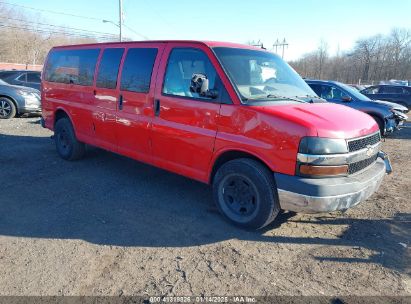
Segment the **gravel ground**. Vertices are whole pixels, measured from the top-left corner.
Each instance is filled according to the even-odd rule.
[[[41,128],[38,117],[0,120],[0,295],[139,295],[148,296],[171,295],[341,295],[411,295],[411,173],[411,123],[383,143],[383,148],[391,157],[394,173],[386,178],[380,190],[367,201],[345,213],[306,215],[285,213],[272,225],[260,232],[246,232],[229,225],[220,217],[213,204],[209,186],[91,147],[85,159],[75,162],[67,162],[57,157],[50,131]]]

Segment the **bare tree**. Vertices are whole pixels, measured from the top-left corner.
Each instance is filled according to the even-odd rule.
[[[375,83],[382,80],[399,79],[411,80],[411,31],[406,29],[393,29],[389,35],[376,35],[357,40],[352,50],[345,52],[338,52],[335,56],[329,57],[327,52],[328,46],[322,41],[316,51],[311,53],[305,54],[301,58],[289,63],[303,76],[308,78],[329,79],[341,81],[348,83]]]

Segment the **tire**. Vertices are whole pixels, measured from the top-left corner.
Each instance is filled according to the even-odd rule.
[[[371,115],[371,116],[377,123],[380,130],[381,136],[384,136],[385,134],[385,125],[382,119],[376,116]]]
[[[228,221],[242,228],[255,230],[260,229],[272,222],[277,216],[280,210],[278,195],[273,173],[260,163],[251,159],[242,158],[230,161],[222,165],[218,170],[213,179],[213,191],[214,199],[219,210]]]
[[[75,135],[73,127],[69,119],[67,118],[60,118],[56,123],[54,133],[55,131],[54,137],[57,151],[61,158],[71,161],[80,159],[84,156],[85,152],[85,144],[78,141]]]
[[[10,119],[15,117],[17,112],[16,106],[15,105],[12,100],[6,97],[0,97],[0,119]]]

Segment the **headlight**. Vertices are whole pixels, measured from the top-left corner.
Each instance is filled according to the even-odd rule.
[[[316,155],[329,154],[333,154],[348,153],[348,149],[346,141],[343,139],[334,139],[315,137],[303,137],[300,142],[299,149],[299,153]]]
[[[19,91],[19,92],[24,99],[26,104],[29,105],[36,105],[40,104],[40,99],[38,95],[38,94],[30,92],[24,91]]]
[[[324,158],[324,155],[348,153],[348,148],[345,139],[334,139],[315,137],[303,137],[301,141],[300,141],[298,158],[296,170],[298,175],[305,177],[310,177],[317,178],[321,177],[344,176],[348,175],[348,164],[334,165],[316,165],[310,162],[307,162],[308,157],[313,157]]]

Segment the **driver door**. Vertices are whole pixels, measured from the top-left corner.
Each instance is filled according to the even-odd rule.
[[[211,52],[207,48],[195,44],[189,48],[187,44],[169,43],[164,53],[157,80],[154,104],[154,116],[151,135],[152,145],[152,153],[155,165],[198,180],[205,180],[208,167],[212,157],[217,130],[220,107],[219,98],[202,97],[197,93],[190,92],[191,77],[196,73],[205,74],[209,80],[209,89],[218,89],[219,79],[216,71],[208,57],[207,52]]]

